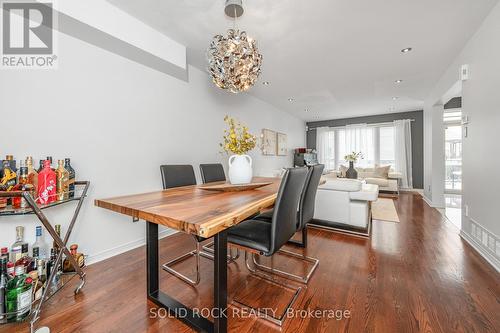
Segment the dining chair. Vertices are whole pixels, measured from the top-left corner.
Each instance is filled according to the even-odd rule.
[[[187,283],[193,286],[197,285],[200,281],[200,256],[202,252],[200,243],[206,239],[196,235],[192,235],[196,244],[195,250],[193,250],[173,259],[162,265],[162,268],[169,273],[177,277]],[[161,165],[160,168],[163,186],[163,189],[167,189],[185,186],[196,185],[196,180],[193,167],[190,165]],[[194,255],[196,262],[196,275],[195,279],[192,279],[170,267]]]
[[[187,283],[194,286],[200,283],[200,255],[213,261],[214,257],[214,250],[209,248],[206,252],[200,243],[207,239],[196,235],[192,235],[196,245],[195,249],[171,260],[161,266],[167,272],[177,277]],[[161,165],[160,168],[163,186],[163,189],[167,189],[185,186],[197,185],[193,167],[190,165]],[[194,280],[181,273],[175,270],[171,266],[187,259],[194,256],[196,261],[196,276]],[[232,256],[232,251],[228,256],[228,261],[230,262],[239,258],[239,251],[236,251],[236,255]]]
[[[207,183],[221,181],[226,181],[226,178],[222,164],[218,163],[214,163],[216,164],[200,164],[200,170],[203,184]]]
[[[312,219],[314,215],[315,200],[317,191],[323,170],[324,170],[324,165],[318,164],[309,168],[299,202],[297,214],[297,232],[301,232],[302,238],[300,241],[290,240],[287,243],[299,246],[303,248],[307,248],[307,225]],[[279,253],[304,260],[305,261],[312,263],[312,267],[305,276],[301,276],[272,268],[258,263],[254,255],[253,257],[254,265],[259,269],[304,283],[307,283],[319,264],[319,260],[311,257],[286,250],[280,248]],[[255,217],[255,219],[270,223],[274,214],[274,210],[269,210]]]
[[[291,168],[286,170],[280,185],[275,203],[274,213],[270,222],[254,219],[248,219],[228,229],[228,243],[232,246],[245,250],[245,263],[248,269],[253,273],[258,272],[250,266],[248,253],[263,255],[269,257],[276,253],[295,234],[297,227],[297,209],[308,171],[306,168]],[[262,313],[263,317],[279,325],[282,325],[283,318],[276,318],[268,314]],[[300,286],[295,293],[288,307],[289,308],[297,298],[301,288]],[[291,288],[272,280],[274,284],[279,284],[287,288]],[[234,301],[248,307],[240,302],[233,300]]]

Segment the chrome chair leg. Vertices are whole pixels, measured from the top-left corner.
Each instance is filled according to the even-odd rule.
[[[315,270],[316,270],[319,264],[319,260],[305,255],[296,253],[286,250],[281,249],[276,252],[292,257],[300,259],[313,264],[312,268],[309,271],[305,276],[301,276],[277,269],[271,266],[271,267],[261,264],[256,260],[257,256],[254,254],[252,254],[253,263],[257,268],[266,272],[274,274],[296,281],[307,284]]]
[[[162,265],[163,270],[175,276],[185,282],[193,286],[199,285],[200,279],[200,269],[199,271],[200,263],[200,257],[201,247],[199,242],[194,238],[196,245],[196,249],[191,251],[171,260],[166,263]],[[171,266],[182,261],[192,256],[195,256],[196,262],[196,275],[195,279],[192,279],[170,267]]]
[[[259,271],[251,267],[248,252],[245,251],[245,264],[248,270],[254,275],[258,278],[269,281],[269,282],[285,289],[293,291],[294,293],[291,299],[288,303],[286,308],[283,313],[280,317],[275,317],[267,312],[260,308],[254,308],[242,302],[235,299],[231,300],[233,304],[239,307],[247,310],[251,313],[258,313],[258,318],[262,318],[272,323],[281,327],[286,318],[288,312],[297,299],[303,287],[293,288],[292,287],[277,281],[271,276],[261,274]]]
[[[205,257],[209,259],[213,260],[214,256],[214,250],[215,249],[211,248],[214,244],[213,240],[205,245],[202,246],[202,250],[203,250],[200,254]],[[236,252],[233,256],[232,248],[230,247],[229,246],[228,263],[232,262],[236,260],[240,257],[240,252],[238,248],[236,248]]]

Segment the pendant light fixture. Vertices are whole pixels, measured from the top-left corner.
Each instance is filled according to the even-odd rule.
[[[243,10],[242,0],[226,0],[225,9],[225,14],[234,19],[233,24],[233,28],[228,30],[226,36],[218,35],[214,36],[207,51],[208,65],[208,70],[215,85],[222,89],[226,89],[233,93],[237,93],[246,91],[254,85],[257,80],[261,70],[262,56],[259,52],[256,41],[247,35],[247,33],[236,28],[236,19],[243,15],[244,9]]]

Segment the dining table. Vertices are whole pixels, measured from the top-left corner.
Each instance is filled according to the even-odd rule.
[[[95,200],[95,205],[114,212],[132,217],[135,221],[140,220],[145,220],[146,230],[147,298],[159,307],[167,310],[177,318],[198,331],[205,332],[227,332],[227,233],[228,229],[265,209],[274,205],[281,180],[281,178],[262,177],[254,177],[251,183],[269,183],[268,185],[255,189],[239,191],[213,191],[202,188],[207,184],[180,187],[140,194],[125,195],[111,198]],[[212,320],[200,316],[187,306],[160,290],[159,285],[159,243],[158,228],[159,224],[178,231],[202,237],[214,239],[214,271],[213,290],[214,302],[211,310]]]

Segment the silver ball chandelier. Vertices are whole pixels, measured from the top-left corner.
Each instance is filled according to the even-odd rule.
[[[257,80],[261,70],[262,56],[258,50],[256,41],[249,37],[246,32],[235,28],[227,30],[227,35],[218,35],[214,36],[207,51],[208,65],[208,70],[215,85],[222,89],[226,89],[233,93],[244,92],[254,85]],[[243,14],[242,0],[226,0],[225,14],[235,19]]]

